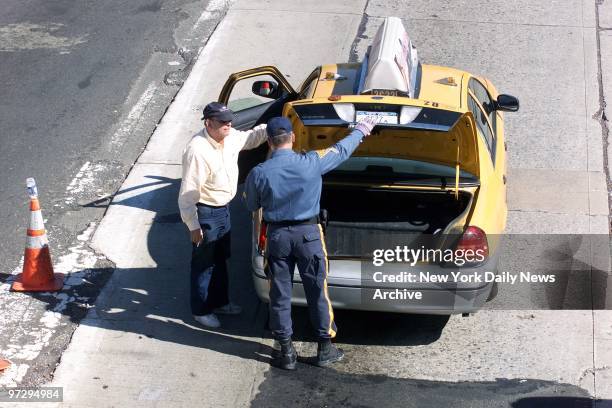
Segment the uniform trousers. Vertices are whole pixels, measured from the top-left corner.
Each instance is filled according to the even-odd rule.
[[[327,339],[335,337],[337,329],[334,320],[333,311],[327,288],[328,261],[323,232],[319,224],[305,224],[285,226],[272,223],[268,226],[266,255],[267,261],[267,269],[270,280],[270,321],[269,325],[275,339],[282,340],[290,338],[292,334],[291,305],[292,283],[295,267],[297,266],[302,282],[307,300],[311,322],[319,338]]]
[[[204,315],[212,313],[215,308],[221,307],[229,303],[228,286],[228,273],[227,262],[230,256],[231,238],[231,230],[230,215],[228,206],[217,207],[200,204],[197,207],[199,221],[203,234],[203,242],[198,245],[192,243],[191,275],[190,284],[191,288],[190,293],[192,315]]]

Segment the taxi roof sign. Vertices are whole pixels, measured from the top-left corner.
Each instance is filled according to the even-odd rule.
[[[377,32],[366,56],[367,70],[361,93],[366,94],[375,94],[399,96],[404,96],[415,98],[418,65],[418,58],[417,51],[410,40],[400,18],[394,17],[387,17]]]

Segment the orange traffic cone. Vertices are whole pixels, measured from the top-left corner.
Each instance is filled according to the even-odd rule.
[[[10,367],[11,366],[11,362],[8,360],[0,359],[0,372],[1,372],[6,369]]]
[[[24,258],[23,272],[17,278],[10,289],[13,291],[58,291],[63,287],[64,274],[54,274],[48,245],[48,241],[44,225],[35,182],[33,178],[27,178],[27,189],[31,200],[30,205],[31,216],[30,221],[30,225],[27,231],[27,239]]]

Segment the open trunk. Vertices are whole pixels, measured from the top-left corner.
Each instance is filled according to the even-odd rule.
[[[472,192],[460,191],[457,199],[454,191],[444,190],[436,191],[428,190],[392,189],[358,186],[324,184],[321,199],[321,210],[327,212],[326,240],[328,256],[332,258],[367,258],[374,249],[393,249],[397,246],[419,247],[423,245],[427,248],[434,244],[430,238],[441,236],[442,232],[446,232],[448,226],[462,228],[472,199]]]

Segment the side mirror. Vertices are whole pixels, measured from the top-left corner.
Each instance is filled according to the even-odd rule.
[[[255,81],[252,86],[252,92],[256,95],[272,99],[277,99],[277,95],[279,88],[278,84],[273,81]]]
[[[510,95],[504,94],[500,94],[497,99],[495,103],[495,109],[501,111],[515,112],[519,110],[519,100],[515,97]]]

